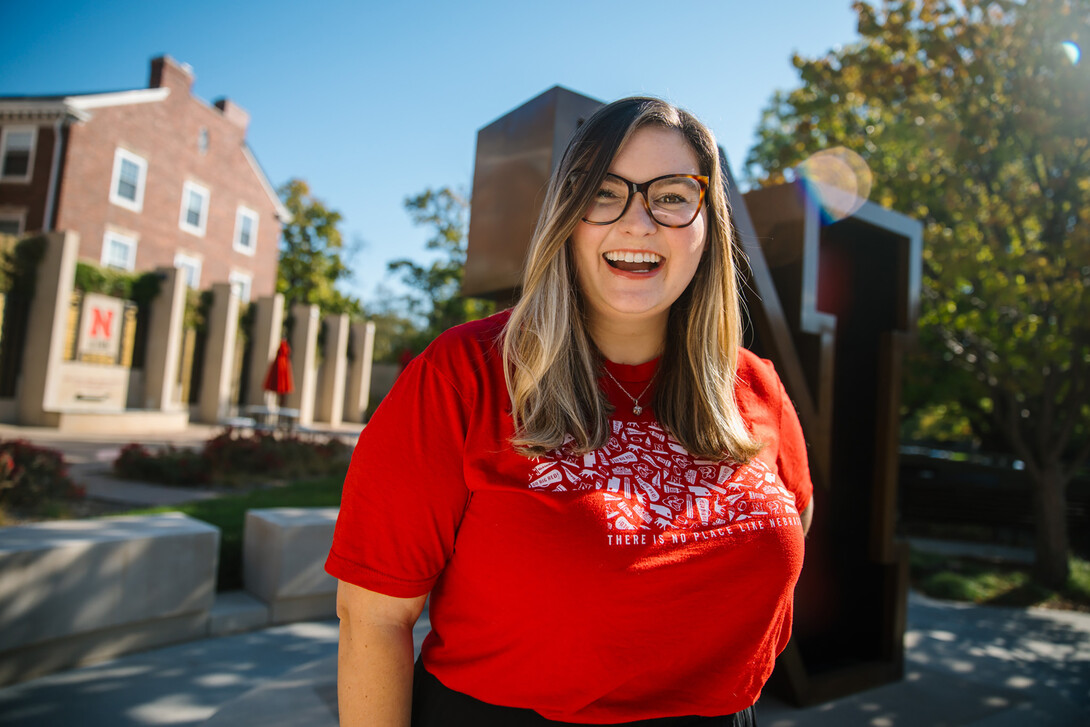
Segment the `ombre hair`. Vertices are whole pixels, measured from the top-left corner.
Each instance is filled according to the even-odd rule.
[[[519,297],[504,331],[503,360],[515,429],[512,445],[522,455],[533,458],[563,445],[570,434],[576,453],[604,447],[610,435],[609,418],[612,408],[598,382],[604,360],[587,331],[584,302],[577,282],[569,240],[619,149],[638,129],[652,126],[680,131],[698,158],[701,173],[711,179],[706,195],[707,227],[705,248],[691,283],[669,309],[665,344],[658,367],[652,405],[658,422],[695,457],[717,461],[728,458],[746,463],[760,448],[739,413],[734,390],[742,323],[730,213],[716,140],[710,130],[691,114],[657,98],[636,97],[619,100],[598,110],[576,131],[552,177],[528,253]]]

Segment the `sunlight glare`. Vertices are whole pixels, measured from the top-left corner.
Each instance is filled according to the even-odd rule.
[[[1073,65],[1078,65],[1081,59],[1081,49],[1079,45],[1072,41],[1065,41],[1061,43],[1062,50],[1072,64]]]
[[[842,220],[855,213],[866,201],[870,193],[873,179],[872,174],[865,160],[857,153],[844,147],[835,147],[817,152],[797,167],[796,173],[820,205],[824,216],[830,221]]]

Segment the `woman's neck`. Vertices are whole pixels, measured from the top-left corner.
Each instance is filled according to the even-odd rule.
[[[588,332],[600,352],[610,361],[621,364],[634,365],[642,364],[661,355],[666,335],[667,315],[654,320],[631,323],[624,321],[603,321],[587,320]]]

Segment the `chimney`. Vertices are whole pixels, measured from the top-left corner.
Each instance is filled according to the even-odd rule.
[[[153,59],[151,63],[151,73],[149,83],[149,88],[167,87],[172,89],[183,90],[190,94],[194,78],[193,69],[189,64],[177,62],[167,54]]]
[[[225,119],[237,126],[245,133],[251,116],[243,108],[226,98],[222,98],[214,101],[214,106],[220,110]]]

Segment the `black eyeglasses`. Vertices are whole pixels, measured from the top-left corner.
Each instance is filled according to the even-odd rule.
[[[633,197],[638,193],[643,195],[644,205],[652,219],[661,226],[673,228],[683,228],[694,222],[703,204],[709,180],[705,175],[666,175],[638,184],[614,174],[607,174],[594,195],[582,219],[589,224],[600,225],[612,224],[624,215]]]

